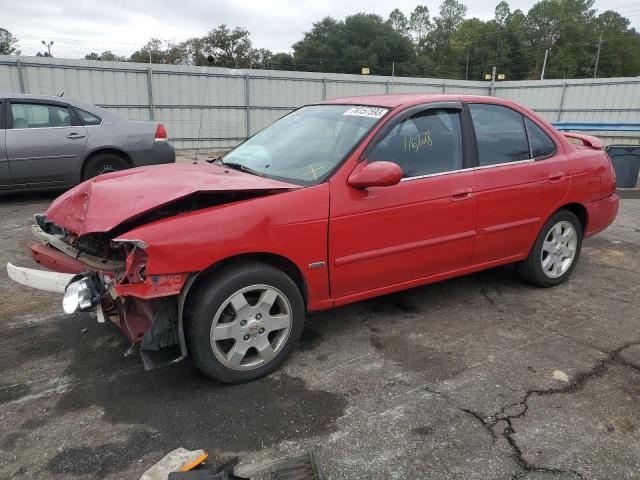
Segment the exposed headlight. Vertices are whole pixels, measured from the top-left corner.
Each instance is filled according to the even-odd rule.
[[[66,314],[89,310],[97,306],[100,301],[103,287],[96,274],[86,276],[71,282],[67,285],[63,299],[63,309]]]

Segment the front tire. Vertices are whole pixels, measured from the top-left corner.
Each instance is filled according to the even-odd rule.
[[[295,283],[283,272],[267,264],[252,263],[235,265],[207,278],[197,287],[188,303],[185,313],[186,338],[189,352],[196,366],[209,377],[225,383],[242,383],[265,376],[280,366],[292,351],[299,340],[304,326],[305,308],[301,294]]]
[[[561,284],[570,276],[578,261],[580,255],[583,235],[582,226],[576,215],[567,210],[559,210],[543,226],[533,247],[527,259],[517,264],[516,268],[520,277],[530,283],[543,287],[551,287]]]

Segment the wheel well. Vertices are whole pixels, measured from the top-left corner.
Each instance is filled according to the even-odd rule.
[[[228,266],[242,262],[251,261],[261,262],[272,266],[282,271],[292,279],[300,291],[306,308],[308,299],[308,290],[306,282],[302,273],[296,264],[287,258],[276,254],[268,253],[250,253],[238,255],[224,259],[212,265],[199,273],[194,283],[190,288],[189,292],[194,291],[201,282]]]
[[[104,149],[99,149],[90,153],[84,160],[82,167],[82,173],[84,176],[84,170],[88,162],[93,158],[98,155],[107,153],[115,155],[120,157],[126,161],[129,165],[129,167],[132,167],[132,161],[129,155],[123,151],[113,148],[102,148]]]
[[[588,223],[588,214],[586,208],[582,205],[578,203],[572,203],[561,206],[561,209],[567,210],[575,214],[578,218],[581,224],[582,228],[583,236],[586,231]]]

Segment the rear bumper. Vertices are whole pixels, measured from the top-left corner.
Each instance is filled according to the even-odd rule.
[[[594,202],[587,203],[585,206],[587,210],[587,216],[588,220],[587,229],[585,233],[585,238],[592,236],[608,227],[616,218],[619,206],[619,196],[613,193],[611,196]]]
[[[170,163],[175,163],[176,158],[174,146],[167,141],[155,141],[151,149],[132,152],[129,152],[134,167]]]

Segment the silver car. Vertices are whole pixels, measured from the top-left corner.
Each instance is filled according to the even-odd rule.
[[[103,173],[152,164],[176,162],[174,147],[168,142],[165,128],[161,123],[148,121],[133,121],[125,119],[99,107],[60,97],[14,94],[0,94],[0,191],[6,191],[70,186]]]

